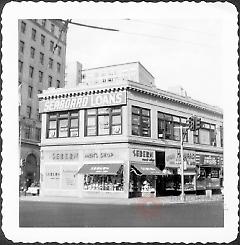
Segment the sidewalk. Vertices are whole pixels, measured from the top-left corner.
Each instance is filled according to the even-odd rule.
[[[103,204],[130,205],[163,205],[167,204],[186,203],[201,203],[219,201],[223,201],[223,196],[220,194],[216,195],[212,195],[212,197],[207,197],[204,195],[198,195],[200,196],[192,195],[186,195],[185,197],[185,201],[181,200],[180,196],[168,196],[152,198],[147,198],[141,197],[141,198],[119,199],[101,199],[73,197],[62,197],[56,196],[52,197],[48,196],[20,196],[19,199],[21,201],[26,201],[45,202],[68,203],[94,204]]]

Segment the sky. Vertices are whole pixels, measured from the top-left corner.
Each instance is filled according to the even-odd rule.
[[[119,29],[121,32],[115,32],[93,29],[69,24],[67,40],[67,65],[77,60],[82,64],[84,69],[123,63],[138,61],[155,77],[155,83],[158,88],[168,91],[170,87],[180,85],[186,90],[188,96],[206,103],[213,105],[222,106],[222,77],[221,73],[222,69],[222,49],[221,45],[222,27],[222,22],[217,18],[205,18],[200,16],[199,18],[193,18],[186,16],[183,18],[143,18],[128,18],[126,14],[126,18],[112,19],[96,18],[86,19],[71,19],[74,22],[102,27]]]

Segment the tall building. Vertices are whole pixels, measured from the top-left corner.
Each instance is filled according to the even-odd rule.
[[[40,157],[39,146],[41,134],[41,118],[39,112],[39,105],[37,95],[42,93],[42,91],[52,87],[57,88],[64,87],[65,62],[66,52],[66,38],[67,30],[65,22],[52,19],[22,19],[18,21],[18,36],[19,40],[18,63],[19,74],[18,78],[19,96],[20,94],[19,105],[19,121],[21,161],[20,164],[21,170],[20,183],[21,185],[28,180],[28,184],[35,181],[39,181],[39,169]]]
[[[210,189],[214,192],[220,192],[223,169],[223,112],[220,108],[206,104],[188,97],[186,93],[177,94],[159,89],[155,86],[154,77],[138,62],[82,70],[82,77],[76,87],[50,89],[39,95],[40,105],[39,109],[42,114],[42,133],[41,138],[40,195],[49,195],[104,198],[126,198],[138,196],[144,197],[149,196],[174,195],[181,192],[181,160],[183,156],[184,168],[184,192],[189,193],[202,193]],[[194,115],[201,119],[201,125],[195,130],[188,130],[188,119]],[[184,132],[183,155],[181,157],[181,130],[182,126]]]

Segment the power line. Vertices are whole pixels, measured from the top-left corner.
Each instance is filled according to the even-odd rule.
[[[179,42],[195,45],[202,46],[212,47],[210,45],[203,43],[191,42],[191,41],[175,39],[174,38],[170,38],[158,35],[152,35],[144,33],[138,33],[125,31],[117,29],[102,27],[93,25],[89,25],[76,22],[74,22],[70,20],[68,23],[71,24],[84,27],[96,29],[107,31],[117,32],[124,33],[130,35],[142,36],[150,38],[156,38],[170,41]],[[64,21],[63,19],[62,21]]]
[[[178,26],[171,25],[167,24],[157,23],[159,22],[146,21],[137,19],[133,19],[128,18],[124,19],[123,20],[127,21],[131,21],[136,22],[150,24],[160,26],[166,27],[174,29],[181,29],[186,31],[195,32],[208,35],[213,36],[215,36],[215,34],[201,31],[189,28]]]

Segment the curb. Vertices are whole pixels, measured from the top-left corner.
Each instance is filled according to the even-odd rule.
[[[188,199],[188,198],[184,201],[183,201],[178,198],[152,198],[154,199],[148,198],[128,199],[124,200],[118,199],[90,199],[66,197],[49,197],[29,196],[20,196],[19,199],[20,202],[41,202],[62,203],[76,203],[83,204],[98,204],[119,205],[144,205],[148,206],[159,205],[182,204],[201,203],[220,202],[224,200],[222,196],[216,196],[213,198],[194,198]]]

